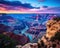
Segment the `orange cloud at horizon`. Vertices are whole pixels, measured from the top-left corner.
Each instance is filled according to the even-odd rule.
[[[27,12],[28,8],[27,10],[23,8],[21,8],[17,10],[10,10],[12,9],[9,10],[3,7],[0,7],[0,13],[22,13]]]
[[[0,13],[40,13],[38,14],[43,13],[52,13],[57,14],[55,13],[60,13],[60,12],[55,12],[57,11],[50,9],[52,10],[48,10],[48,8],[46,9],[47,8],[36,9],[32,9],[20,7],[12,7],[12,9],[8,9],[7,6],[4,5],[3,7],[0,7]],[[9,6],[8,5],[8,7],[9,7]],[[14,9],[15,8],[17,9]]]

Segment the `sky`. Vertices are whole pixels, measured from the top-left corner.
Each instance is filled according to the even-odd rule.
[[[10,11],[13,12],[11,11],[17,12],[15,11],[20,12],[39,12],[40,10],[44,10],[48,9],[50,11],[55,10],[57,11],[58,10],[59,12],[60,8],[60,0],[0,0],[0,11],[5,12],[3,11],[10,12]],[[57,8],[56,9],[56,7],[57,7]],[[51,10],[51,9],[52,9],[53,10]]]
[[[10,2],[14,1],[18,1],[24,4],[24,3],[28,3],[33,6],[35,7],[46,6],[60,6],[59,3],[60,5],[60,0],[8,0],[8,1],[12,1]],[[7,1],[7,0],[4,0],[6,1]]]

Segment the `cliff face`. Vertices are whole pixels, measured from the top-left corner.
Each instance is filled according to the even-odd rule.
[[[43,41],[43,44],[49,46],[49,44],[53,44],[53,42],[51,41],[50,41],[52,37],[55,37],[57,32],[60,32],[60,19],[59,21],[53,20],[49,20],[46,25],[47,28],[46,33],[39,41],[38,39],[38,44],[42,45],[41,44]],[[57,40],[54,40],[54,42],[55,46],[57,43],[55,41]],[[60,41],[58,41],[59,44]],[[42,41],[42,42],[41,43],[41,41]],[[49,47],[48,46],[48,48],[49,48]]]
[[[45,37],[48,39],[46,40],[50,40],[50,38],[54,36],[56,33],[57,32],[60,30],[60,21],[58,22],[53,20],[49,20],[46,25],[47,29],[46,31],[46,35],[41,38],[43,39],[40,39],[45,41]]]
[[[58,32],[60,28],[60,21],[56,22],[58,21],[51,20],[47,22],[47,26],[46,37],[50,38],[49,39],[56,34],[57,30]]]

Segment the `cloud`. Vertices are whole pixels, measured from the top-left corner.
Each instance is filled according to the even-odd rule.
[[[12,1],[14,2],[8,1],[1,0],[3,1],[0,0],[0,11],[4,12],[2,11],[6,12],[5,11],[13,13],[12,12],[22,13],[20,12],[26,12],[29,13],[29,12],[33,13],[31,12],[36,13],[34,12],[39,13],[43,12],[41,13],[45,12],[43,13],[50,12],[48,13],[53,12],[51,13],[56,12],[60,12],[59,9],[60,11],[60,7],[50,7],[46,6],[38,7],[39,8],[34,7],[27,3],[22,4],[21,2],[17,1]]]
[[[43,8],[42,12],[40,9],[38,12],[50,13],[60,13],[60,7],[49,7],[47,8]]]
[[[22,4],[20,1],[11,1],[13,2],[9,1],[3,1],[5,0],[1,1],[0,0],[0,4],[2,4],[12,6],[16,7],[20,6],[26,8],[31,8],[29,9],[33,8],[34,8],[34,7],[27,3]]]
[[[30,8],[26,8],[19,6],[17,7],[5,5],[4,4],[0,4],[0,11],[3,11],[12,12],[16,11],[15,12],[19,11],[20,12],[24,12],[28,10]]]

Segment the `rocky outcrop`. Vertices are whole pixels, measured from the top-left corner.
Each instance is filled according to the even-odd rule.
[[[36,43],[29,43],[24,46],[21,48],[38,48],[38,44]]]
[[[51,38],[56,36],[58,35],[56,35],[58,31],[60,34],[60,18],[58,17],[56,18],[52,19],[54,20],[49,20],[46,25],[47,28],[46,33],[38,42],[38,44],[42,45],[40,44],[42,44],[48,48],[50,48],[48,47],[52,45],[53,44],[56,48],[57,43],[56,42],[57,39],[55,39],[53,43],[51,40]],[[58,38],[58,37],[57,36],[57,38]],[[60,40],[59,41],[60,43]]]

